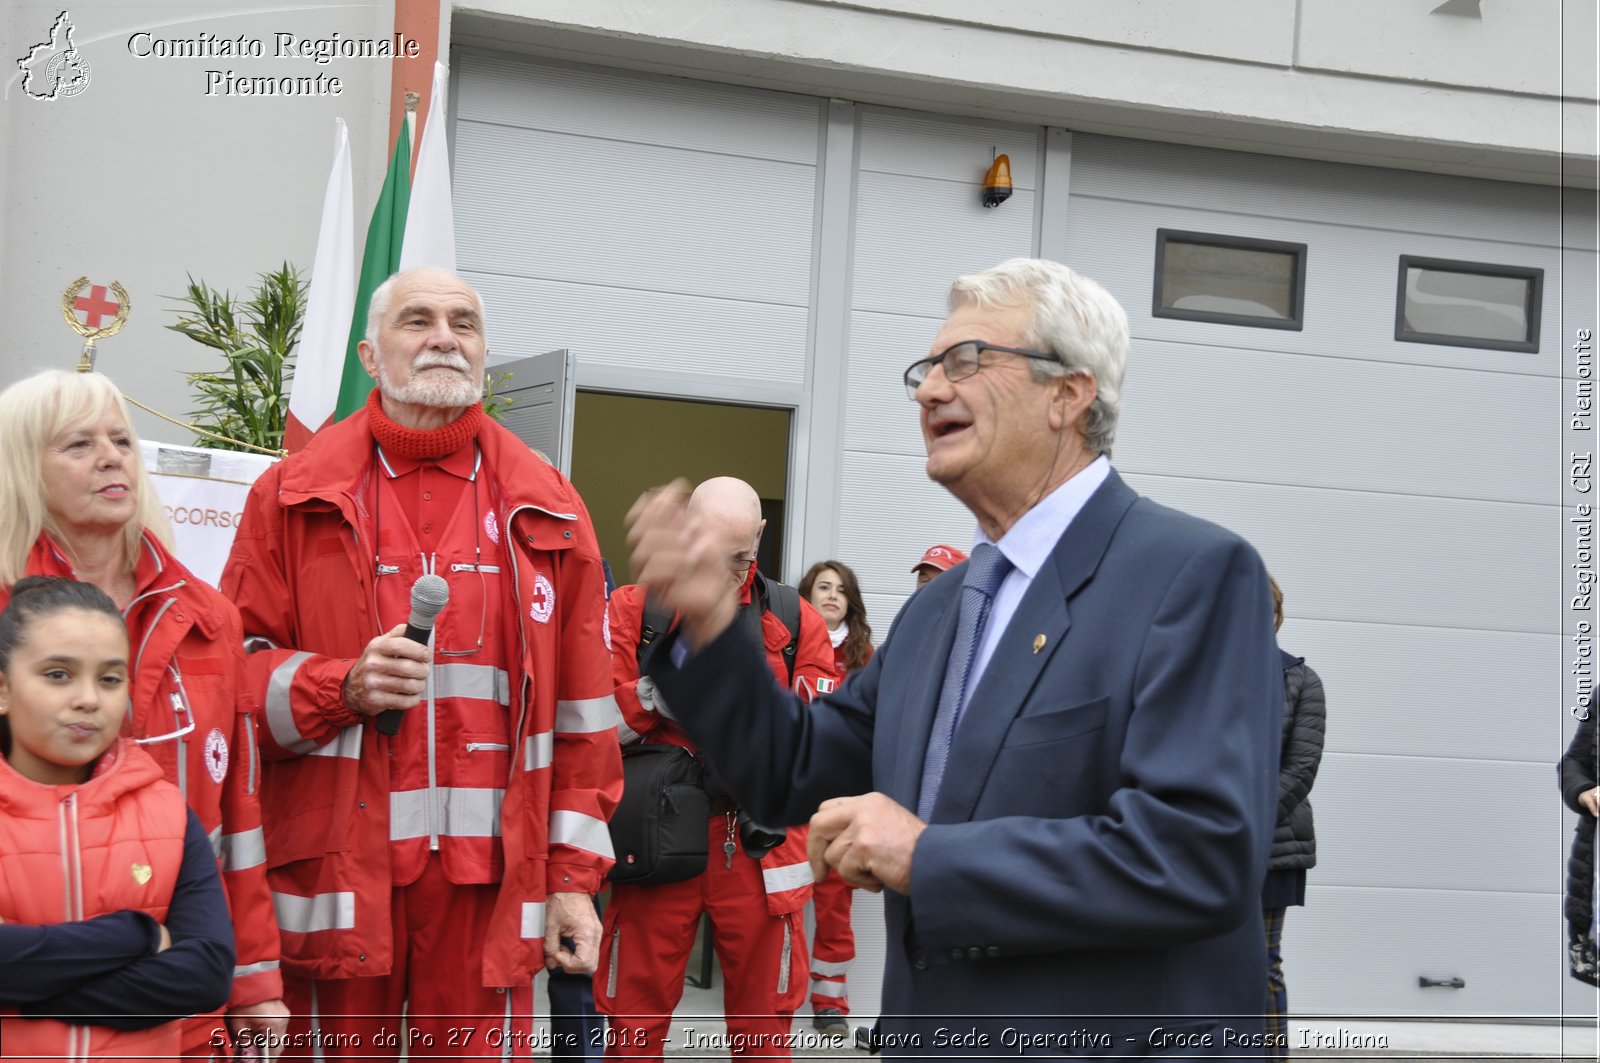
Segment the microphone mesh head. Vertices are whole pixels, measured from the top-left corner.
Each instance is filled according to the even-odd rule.
[[[449,585],[444,578],[436,574],[426,574],[416,580],[411,591],[411,602],[412,622],[421,626],[431,626],[433,621],[448,602],[450,594]]]

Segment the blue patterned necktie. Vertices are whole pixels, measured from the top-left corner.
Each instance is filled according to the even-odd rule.
[[[924,822],[930,821],[964,702],[973,660],[979,647],[995,593],[1012,565],[993,544],[981,543],[973,549],[961,590],[957,627],[926,753],[917,813]]]

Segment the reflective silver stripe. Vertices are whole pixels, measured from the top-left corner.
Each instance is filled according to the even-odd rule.
[[[390,840],[397,841],[429,836],[427,817],[427,790],[390,792]]]
[[[271,735],[280,747],[298,753],[309,753],[315,746],[300,735],[294,720],[290,702],[291,685],[300,667],[312,654],[304,650],[293,654],[278,665],[272,672],[267,689],[265,713]]]
[[[548,731],[528,737],[524,741],[524,771],[530,772],[549,766],[553,759],[553,736]]]
[[[459,697],[487,700],[510,706],[510,678],[505,670],[487,665],[447,663],[435,665],[433,669],[434,695],[436,699]]]
[[[443,802],[442,826],[439,833],[444,836],[459,837],[499,837],[501,832],[500,812],[506,791],[501,788],[440,788],[438,792]]]
[[[580,700],[558,700],[557,705],[555,731],[567,733],[592,733],[615,729],[622,718],[613,696],[607,695],[599,698]]]
[[[254,964],[235,967],[234,974],[235,979],[264,972],[277,970],[281,967],[279,961],[264,961]]]
[[[439,804],[440,836],[457,837],[496,837],[500,835],[500,809],[506,791],[498,788],[441,788],[431,792],[425,789],[391,792],[390,797],[390,839],[396,841],[430,836],[428,817],[430,793],[437,795]]]
[[[613,928],[607,974],[606,993],[607,997],[614,999],[617,989],[619,962],[620,927]]]
[[[550,816],[550,845],[565,844],[609,858],[614,856],[608,826],[604,821],[581,813],[567,810],[554,810]],[[806,868],[809,874],[809,864],[802,864]]]
[[[638,740],[641,736],[627,725],[625,721],[619,721],[617,728],[619,743],[625,746],[633,742]]]
[[[808,862],[802,862],[769,869],[764,869],[762,873],[765,891],[770,894],[780,893],[811,884],[813,880],[813,874]]]
[[[838,998],[845,998],[848,993],[846,982],[830,981],[813,979],[810,984],[811,995]]]
[[[364,723],[357,722],[340,731],[336,737],[323,745],[310,750],[310,755],[317,756],[340,757],[360,760]]]
[[[220,861],[224,858],[224,839],[220,825],[208,833],[208,838],[215,858]]]
[[[236,871],[263,865],[266,860],[264,833],[261,827],[251,830],[223,835],[220,839],[221,850],[220,854],[224,871]]]
[[[822,961],[812,957],[810,964],[810,969],[813,976],[843,976],[847,974],[851,961]]]
[[[324,893],[308,897],[274,891],[272,895],[275,912],[280,929],[288,932],[305,933],[328,930],[353,929],[355,920],[355,894],[351,892]]]
[[[792,960],[792,923],[786,918],[783,923],[783,945],[780,960],[780,965],[777,992],[780,996],[787,993],[790,981],[790,971]]]
[[[257,793],[257,789],[259,774],[259,751],[255,731],[255,721],[252,715],[244,715],[243,720],[246,732],[248,770],[247,775],[247,793],[253,795]]]
[[[521,906],[520,936],[524,939],[535,939],[543,937],[545,929],[545,912],[546,906],[544,902],[523,902]]]

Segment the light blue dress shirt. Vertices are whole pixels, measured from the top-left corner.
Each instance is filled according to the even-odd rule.
[[[1007,628],[1031,582],[1089,498],[1108,477],[1111,467],[1107,458],[1103,454],[1050,493],[1025,514],[996,542],[979,530],[973,544],[993,542],[1013,566],[999,587],[971,668],[962,707],[963,713],[1001,639],[1007,636]],[[1011,636],[1032,638],[1032,632]]]

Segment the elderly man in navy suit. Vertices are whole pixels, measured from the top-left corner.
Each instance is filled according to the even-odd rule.
[[[683,615],[675,639],[663,640],[650,667],[658,689],[746,806],[763,822],[811,823],[811,860],[864,888],[884,891],[889,946],[879,1038],[890,1055],[1259,1056],[1264,972],[1259,896],[1275,814],[1277,745],[1283,694],[1266,572],[1256,552],[1234,533],[1137,496],[1109,465],[1128,346],[1126,314],[1098,284],[1054,262],[1017,259],[953,283],[948,321],[904,380],[919,409],[929,475],[970,508],[979,525],[971,560],[912,596],[870,663],[809,708],[775,685],[756,645],[737,625],[720,558],[686,515],[681,484],[643,497],[630,515],[636,573]]]

